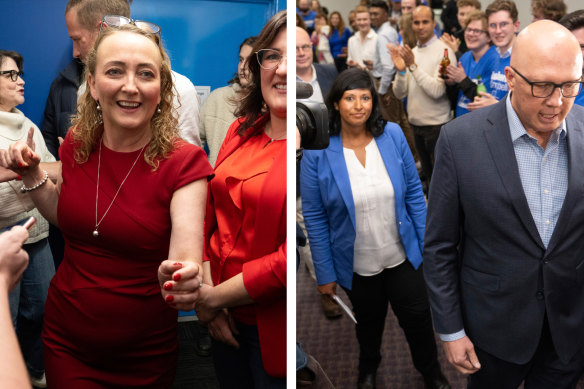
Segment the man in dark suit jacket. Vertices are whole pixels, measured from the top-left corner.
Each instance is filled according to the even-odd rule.
[[[579,91],[582,72],[582,56],[577,40],[563,27],[551,21],[541,21],[530,25],[521,32],[513,49],[510,67],[504,69],[511,93],[498,104],[478,110],[444,126],[436,148],[436,165],[431,186],[424,252],[424,268],[436,331],[441,335],[448,360],[462,373],[469,374],[469,388],[517,388],[523,380],[526,388],[574,388],[584,366],[584,260],[584,110],[574,104],[574,97]]]
[[[324,102],[329,91],[338,73],[334,65],[314,64],[313,59],[312,43],[306,31],[300,27],[296,27],[296,44],[297,48],[296,61],[296,76],[298,81],[303,81],[311,84],[313,88],[313,94],[309,100]]]

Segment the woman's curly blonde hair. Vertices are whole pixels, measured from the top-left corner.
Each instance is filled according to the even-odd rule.
[[[161,44],[159,35],[150,33],[131,24],[118,27],[109,27],[101,31],[88,55],[83,79],[86,84],[86,89],[79,101],[77,107],[77,113],[72,122],[72,132],[73,140],[76,145],[74,157],[76,162],[80,164],[86,162],[102,137],[104,131],[100,113],[97,108],[97,103],[93,98],[87,81],[89,73],[95,78],[98,48],[105,38],[121,31],[130,32],[144,36],[155,43],[159,50],[161,57],[160,72],[161,80],[160,93],[161,101],[159,105],[160,113],[156,112],[151,119],[152,138],[144,154],[145,161],[156,170],[161,159],[166,158],[174,148],[174,143],[179,137],[177,123],[177,116],[175,108],[173,107],[174,89],[172,78],[170,60]]]

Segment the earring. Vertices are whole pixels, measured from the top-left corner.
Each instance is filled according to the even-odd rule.
[[[103,122],[101,108],[99,104],[99,101],[96,101],[96,108],[98,112],[99,119],[99,123],[102,123]]]
[[[159,114],[161,113],[160,105],[158,105],[157,108],[156,112]]]

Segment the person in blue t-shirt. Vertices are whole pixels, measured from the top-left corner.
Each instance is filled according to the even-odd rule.
[[[580,9],[566,15],[559,20],[559,23],[571,31],[578,41],[582,50],[583,57],[584,55],[584,9]],[[580,91],[582,92],[575,98],[575,104],[582,106],[584,106],[584,91]]]
[[[298,0],[296,12],[302,17],[306,26],[306,30],[308,31],[309,35],[314,31],[315,25],[315,20],[317,13],[310,8],[310,4],[309,0]]]
[[[477,77],[480,76],[485,87],[490,84],[491,72],[497,56],[495,46],[490,46],[491,40],[488,34],[487,27],[487,18],[485,13],[480,11],[472,11],[462,23],[467,26],[464,31],[464,35],[466,46],[469,50],[461,56],[458,65],[449,65],[447,69],[447,76],[446,83],[450,85],[455,85],[458,90],[458,95],[456,107],[456,118],[470,111],[467,108],[468,103],[472,102],[477,93]]]
[[[496,46],[497,54],[491,75],[490,82],[486,86],[489,93],[481,92],[479,96],[475,97],[475,100],[467,105],[467,110],[472,111],[496,103],[508,94],[508,87],[505,72],[505,68],[510,65],[510,59],[512,47],[516,39],[516,34],[519,29],[518,12],[515,3],[510,0],[496,0],[488,6],[485,12],[488,20],[488,31],[493,44]]]

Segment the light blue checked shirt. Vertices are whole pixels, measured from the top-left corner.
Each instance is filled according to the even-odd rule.
[[[556,225],[566,194],[568,186],[568,154],[566,125],[564,120],[559,128],[553,131],[545,149],[538,145],[537,140],[527,133],[512,106],[509,95],[506,99],[506,109],[512,142],[519,170],[520,178],[531,213],[543,243],[547,247]],[[466,335],[464,329],[452,334],[440,334],[441,341],[452,341],[460,339]]]

